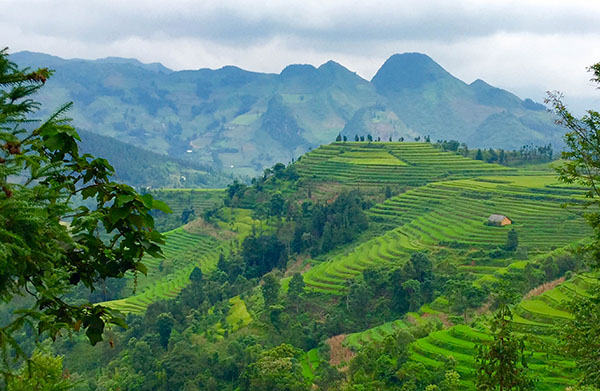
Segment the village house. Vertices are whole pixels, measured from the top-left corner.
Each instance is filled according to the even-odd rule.
[[[503,215],[497,214],[493,214],[489,216],[488,220],[488,224],[490,225],[499,226],[503,226],[512,224],[512,220],[507,217]]]

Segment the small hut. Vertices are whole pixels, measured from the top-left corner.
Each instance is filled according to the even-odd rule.
[[[507,217],[503,215],[497,214],[493,214],[489,216],[488,220],[488,224],[490,225],[499,226],[503,226],[512,224],[512,220]]]

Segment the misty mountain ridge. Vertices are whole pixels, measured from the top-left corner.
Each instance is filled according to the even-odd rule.
[[[556,148],[562,147],[563,130],[556,126],[544,106],[529,99],[522,100],[508,91],[494,87],[480,79],[468,84],[453,76],[428,56],[420,53],[394,54],[382,65],[370,82],[338,63],[329,61],[319,66],[296,64],[285,67],[279,74],[252,72],[233,66],[211,69],[173,71],[158,63],[145,64],[137,60],[112,57],[96,60],[67,60],[41,53],[19,52],[10,57],[21,66],[48,67],[56,71],[38,97],[48,111],[66,101],[74,100],[73,121],[75,126],[159,153],[240,174],[252,176],[276,162],[287,162],[310,149],[333,140],[340,133],[352,139],[357,135],[371,135],[382,140],[430,136],[431,140],[454,139],[465,142],[471,147],[517,149],[526,144],[540,145],[550,143]]]

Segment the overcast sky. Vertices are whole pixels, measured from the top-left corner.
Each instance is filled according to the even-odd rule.
[[[363,1],[345,0],[261,1],[206,0],[202,1],[182,0],[159,1],[145,0],[70,0],[60,1],[26,0],[0,0],[0,45],[9,47],[12,52],[23,50],[39,51],[67,58],[100,58],[108,56],[133,57],[145,62],[160,62],[172,69],[218,68],[229,64],[250,70],[277,73],[289,63],[308,63],[317,66],[332,58],[368,80],[391,54],[416,51],[426,53],[451,73],[468,83],[480,78],[493,85],[510,90],[520,96],[542,101],[546,90],[562,90],[572,108],[579,112],[585,108],[600,109],[600,91],[595,90],[585,67],[600,61],[600,0],[449,0],[431,1],[393,0]]]

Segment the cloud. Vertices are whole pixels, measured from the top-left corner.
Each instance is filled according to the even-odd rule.
[[[468,82],[478,78],[525,96],[541,99],[546,89],[561,89],[582,102],[598,93],[588,84],[585,67],[599,60],[593,48],[600,47],[600,3],[592,1],[520,0],[490,1],[472,0],[444,1],[401,1],[309,0],[299,1],[281,0],[259,3],[245,0],[197,1],[188,0],[156,1],[78,1],[7,0],[0,15],[0,34],[12,50],[34,50],[67,57],[95,58],[109,56],[135,57],[147,62],[160,62],[175,69],[192,69],[233,64],[256,71],[278,72],[288,63],[312,63],[316,66],[332,58],[369,80],[386,58],[395,52],[416,51],[427,53],[453,74]]]

